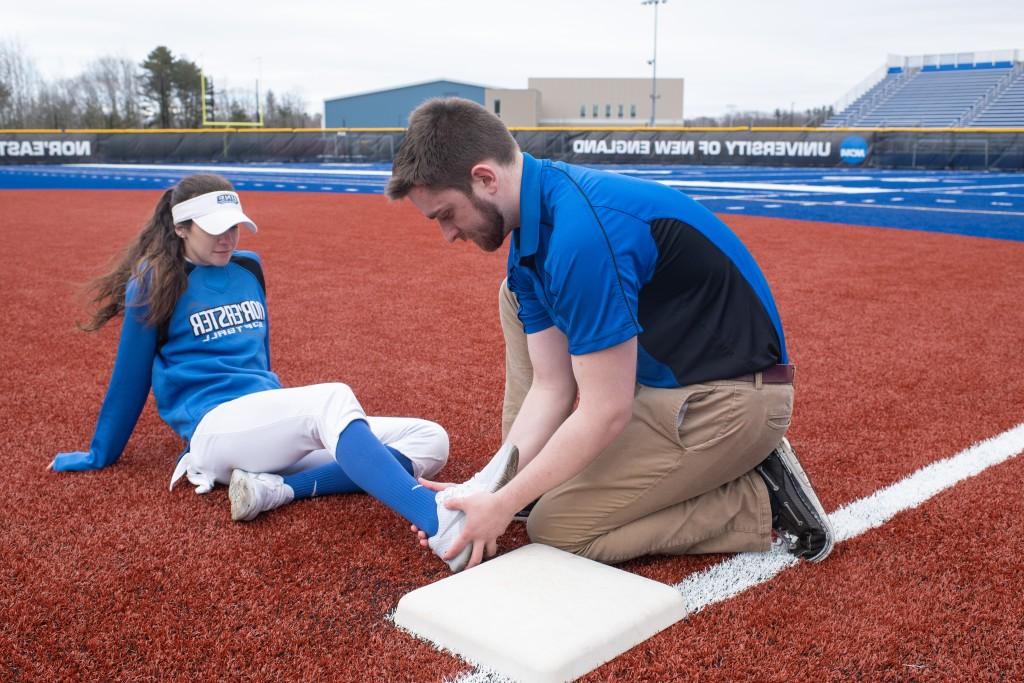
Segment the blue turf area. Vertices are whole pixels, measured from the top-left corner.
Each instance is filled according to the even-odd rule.
[[[603,166],[608,170],[662,182],[694,197],[716,213],[765,216],[939,232],[1024,241],[1024,174],[971,172],[858,169],[814,169],[707,166]],[[183,176],[200,171],[217,172],[229,178],[239,190],[338,193],[381,193],[389,175],[389,164],[267,164],[233,165],[84,164],[0,166],[0,189],[164,189]]]

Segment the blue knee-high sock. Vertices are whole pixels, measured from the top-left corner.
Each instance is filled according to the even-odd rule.
[[[430,537],[437,532],[438,524],[434,492],[421,486],[374,435],[365,421],[355,420],[349,424],[339,437],[334,457],[350,480],[422,530]]]
[[[345,473],[337,461],[293,474],[284,476],[284,482],[292,488],[295,500],[319,496],[346,493],[354,493],[363,491]],[[407,472],[412,473],[412,463],[406,456],[396,449],[386,446],[396,460]]]
[[[361,490],[345,473],[337,462],[332,462],[290,475],[284,476],[284,482],[294,490],[294,499],[299,499],[332,494],[361,492]]]

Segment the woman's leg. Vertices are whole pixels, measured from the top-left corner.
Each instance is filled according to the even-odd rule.
[[[429,537],[436,533],[438,526],[435,493],[419,484],[416,479],[395,460],[391,453],[373,433],[365,420],[352,420],[338,438],[334,455],[338,463],[353,482],[425,532]]]
[[[365,414],[349,388],[342,384],[323,384],[253,393],[222,404],[209,412],[200,422],[191,440],[189,453],[182,458],[190,481],[208,490],[215,483],[227,484],[234,469],[251,472],[276,472],[293,466],[312,451],[333,448],[341,431],[354,419],[363,419]]]
[[[449,454],[449,440],[447,432],[438,423],[418,418],[368,416],[366,420],[372,432],[385,446],[407,458],[411,466],[411,473],[414,478],[429,478],[435,476],[446,464]]]
[[[252,507],[253,495],[270,492],[264,498],[274,507],[293,500],[294,492],[278,474],[245,475],[252,472],[273,473],[292,467],[312,451],[327,450],[331,452],[350,481],[380,500],[407,519],[425,530],[436,529],[436,506],[433,492],[420,486],[370,430],[358,401],[348,385],[336,383],[259,392],[235,399],[215,408],[200,422],[190,444],[190,452],[178,466],[200,490],[212,488],[212,483],[232,483],[232,516],[236,519],[251,519],[262,510],[271,509],[257,500]]]
[[[386,417],[366,417],[372,432],[388,449],[405,470],[417,478],[434,476],[446,463],[449,451],[449,441],[446,431],[436,423],[416,418]],[[276,473],[283,476],[285,484],[292,488],[295,499],[334,494],[360,492],[360,488],[345,474],[331,452],[325,449],[310,452],[297,463]]]
[[[362,492],[358,486],[347,476],[334,459],[330,451],[321,449],[310,453],[294,465],[276,473],[282,477],[283,483],[292,489],[295,499],[299,499],[334,494]]]
[[[310,453],[295,465],[275,473],[281,476],[283,483],[291,488],[295,500],[326,495],[349,493],[358,493],[363,491],[345,473],[330,451],[323,449]],[[388,447],[389,451],[408,473],[413,474],[413,466],[411,461],[396,449]]]

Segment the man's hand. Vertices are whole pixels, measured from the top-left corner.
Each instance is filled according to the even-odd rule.
[[[516,511],[510,508],[499,494],[490,494],[481,492],[458,498],[453,498],[445,503],[446,509],[462,511],[466,516],[466,522],[462,532],[442,559],[448,560],[457,556],[467,544],[472,544],[473,550],[467,568],[472,567],[497,554],[497,540],[504,532],[511,522]],[[453,485],[449,483],[441,483],[420,479],[420,483],[425,487],[435,491],[440,491]],[[421,546],[428,547],[428,536],[415,525],[411,525],[411,530],[417,534]]]
[[[511,522],[515,511],[508,508],[500,494],[475,493],[468,496],[449,500],[444,504],[449,510],[461,510],[467,517],[462,532],[442,559],[447,561],[456,557],[467,544],[472,544],[473,549],[467,568],[478,565],[486,558],[494,557],[497,553],[497,540],[504,532]]]

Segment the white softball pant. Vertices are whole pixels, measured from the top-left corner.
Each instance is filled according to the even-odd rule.
[[[234,469],[256,472],[291,474],[320,466],[334,460],[338,438],[352,420],[364,419],[373,433],[383,444],[399,451],[412,462],[415,477],[430,477],[437,473],[447,461],[449,446],[448,434],[440,425],[423,419],[367,416],[350,388],[343,383],[329,383],[253,393],[219,405],[204,416],[197,427],[190,442],[190,450],[179,461],[171,479],[171,489],[184,474],[200,494],[210,491],[216,483],[227,485]]]

